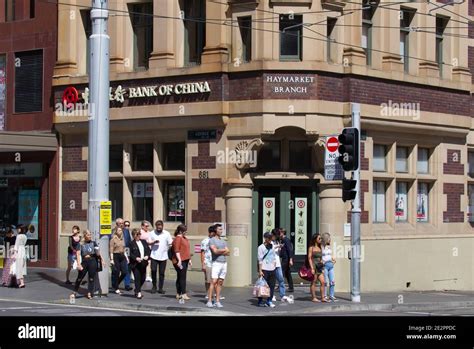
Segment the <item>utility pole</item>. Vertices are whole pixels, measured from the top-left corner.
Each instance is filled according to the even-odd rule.
[[[351,259],[351,302],[360,302],[360,260],[361,256],[360,235],[360,220],[361,216],[360,199],[360,165],[352,173],[352,178],[356,183],[355,189],[356,195],[352,202],[351,219],[351,244],[352,248]],[[358,144],[358,149],[360,149],[360,137],[361,133],[360,116],[360,104],[356,103],[351,103],[352,123],[352,127],[358,129],[359,136],[357,140]],[[358,158],[357,163],[360,164],[360,152],[358,150],[356,155]]]
[[[109,286],[109,271],[107,267],[109,258],[109,236],[100,234],[100,201],[108,201],[109,193],[109,37],[107,31],[108,9],[108,0],[92,0],[91,18],[92,22],[92,34],[90,38],[90,73],[89,80],[90,106],[88,150],[88,227],[100,247],[100,253],[106,263],[103,267],[103,271],[98,273],[102,294],[107,294]]]

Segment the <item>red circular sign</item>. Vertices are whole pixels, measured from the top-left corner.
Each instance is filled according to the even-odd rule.
[[[304,200],[298,200],[297,204],[298,208],[304,208],[305,206],[305,204]]]
[[[271,208],[273,206],[273,202],[271,200],[267,200],[265,203],[265,205],[267,208]]]
[[[339,145],[339,142],[337,138],[335,137],[330,137],[327,141],[327,148],[329,152],[334,152],[338,149]]]
[[[64,103],[68,105],[77,103],[79,99],[78,91],[73,87],[69,87],[64,90],[62,99]]]

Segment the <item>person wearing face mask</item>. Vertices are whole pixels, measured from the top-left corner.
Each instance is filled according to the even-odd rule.
[[[123,233],[123,229],[118,227],[115,231],[111,240],[110,239],[109,248],[111,265],[113,266],[113,276],[112,280],[113,284],[112,286],[116,294],[122,294],[118,287],[127,274],[128,264],[129,263],[127,255],[125,253],[125,245]]]

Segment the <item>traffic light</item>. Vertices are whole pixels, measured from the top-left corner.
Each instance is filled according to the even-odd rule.
[[[357,128],[345,128],[342,132],[338,137],[339,145],[338,149],[339,155],[338,161],[342,166],[345,171],[353,171],[358,169],[359,165],[359,132]]]
[[[354,200],[356,196],[357,193],[355,189],[357,181],[352,179],[345,179],[345,177],[342,181],[342,190],[343,188],[342,196],[342,200],[345,202],[349,200]]]

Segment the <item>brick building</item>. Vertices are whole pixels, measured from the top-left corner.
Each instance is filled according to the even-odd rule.
[[[111,100],[110,194],[114,217],[123,216],[137,226],[142,219],[163,219],[170,231],[180,222],[186,222],[192,242],[197,245],[213,222],[225,222],[230,254],[228,285],[250,285],[256,273],[256,249],[265,231],[277,225],[286,229],[294,242],[297,266],[305,260],[308,242],[313,232],[331,232],[337,259],[337,290],[349,289],[349,263],[346,251],[351,242],[345,231],[350,205],[341,201],[341,182],[324,178],[325,139],[350,125],[350,103],[361,104],[362,140],[362,290],[443,289],[473,289],[472,259],[473,229],[470,220],[471,192],[470,161],[472,148],[471,89],[472,50],[468,48],[468,25],[459,23],[471,12],[472,2],[439,7],[426,3],[343,2],[307,0],[268,0],[215,2],[178,0],[129,3],[120,0],[111,4],[111,11],[129,11],[129,16],[109,16]],[[60,135],[61,227],[61,265],[65,264],[66,235],[73,224],[85,225],[87,208],[87,115],[56,112],[54,123]],[[53,80],[55,102],[61,101],[66,91],[78,95],[78,106],[88,105],[87,38],[90,33],[88,3],[79,0],[59,7],[58,61]],[[195,277],[203,277],[196,269]]]
[[[31,264],[36,266],[53,267],[57,265],[57,246],[58,163],[57,153],[58,143],[53,127],[52,82],[53,71],[56,60],[57,26],[57,7],[54,3],[32,0],[1,0],[0,5],[0,196],[0,229],[12,225],[25,224],[34,226],[34,231],[29,234],[28,244],[34,246]]]

